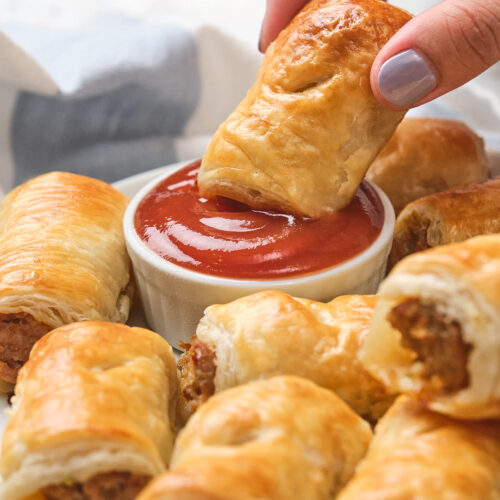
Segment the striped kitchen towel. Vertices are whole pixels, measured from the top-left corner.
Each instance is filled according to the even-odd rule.
[[[240,2],[247,9],[233,19],[230,30],[221,17],[209,16],[205,19],[193,16],[165,15],[160,20],[131,17],[116,11],[101,13],[70,29],[44,25],[0,24],[0,188],[3,192],[37,174],[53,170],[61,170],[84,174],[112,182],[149,169],[202,155],[211,135],[242,98],[253,82],[261,59],[257,46],[260,24],[264,11],[264,2]]]

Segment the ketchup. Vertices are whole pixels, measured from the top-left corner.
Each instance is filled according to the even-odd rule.
[[[199,196],[196,180],[201,161],[197,161],[170,175],[145,196],[137,208],[134,221],[136,230],[140,237],[151,250],[166,260],[193,271],[226,278],[265,280],[300,276],[329,268],[352,258],[370,246],[380,233],[384,218],[383,205],[373,188],[363,181],[350,204],[339,212],[316,219],[268,210],[254,210],[244,204],[222,197],[207,199]]]

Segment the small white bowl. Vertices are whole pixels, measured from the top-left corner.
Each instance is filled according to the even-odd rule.
[[[187,162],[150,181],[134,195],[124,215],[124,228],[127,247],[134,269],[136,279],[146,318],[149,326],[164,337],[176,349],[181,341],[187,342],[194,335],[197,324],[207,306],[217,303],[227,303],[240,297],[264,290],[279,290],[294,296],[321,301],[328,301],[339,295],[350,294],[368,294],[375,293],[385,273],[387,257],[391,246],[395,220],[393,207],[384,192],[374,184],[370,183],[382,202],[385,214],[384,221],[380,234],[370,247],[350,260],[331,268],[300,277],[264,280],[232,279],[209,275],[186,269],[164,259],[149,249],[136,232],[134,225],[134,216],[138,205],[142,200],[156,185],[179,169],[191,163]]]

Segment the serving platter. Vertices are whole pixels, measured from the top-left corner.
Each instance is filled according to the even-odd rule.
[[[113,186],[120,191],[130,197],[134,196],[141,188],[157,177],[177,168],[195,159],[179,162],[147,171],[115,182]],[[131,326],[136,326],[148,328],[140,302],[136,299],[131,310],[129,319],[127,323]],[[500,150],[489,150],[487,152],[491,177],[500,176]],[[9,408],[8,397],[5,395],[0,395],[0,442],[3,431],[8,419],[7,413]]]

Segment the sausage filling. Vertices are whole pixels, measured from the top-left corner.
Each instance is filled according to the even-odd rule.
[[[110,472],[96,475],[92,477],[83,483],[72,483],[46,486],[42,491],[45,500],[134,500],[150,479],[148,476],[136,475],[126,472]]]
[[[467,363],[470,346],[464,342],[460,324],[436,310],[435,306],[431,304],[425,304],[418,299],[414,298],[405,301],[392,309],[388,315],[388,319],[392,326],[402,333],[402,346],[416,353],[418,359],[423,365],[423,376],[428,382],[425,386],[441,393],[451,393],[468,386],[469,380],[467,369]]]
[[[52,329],[48,326],[39,322],[33,318],[30,314],[25,313],[5,314],[0,314],[0,379],[6,382],[14,384],[16,382],[18,371],[28,359],[31,349],[37,340]]]
[[[416,252],[425,250],[431,247],[427,238],[430,221],[424,221],[416,216],[412,216],[407,222],[407,231],[400,234],[396,233],[389,259],[388,270],[392,269],[396,263],[406,256]]]
[[[200,405],[215,393],[215,385],[214,380],[216,372],[216,357],[215,348],[201,341],[195,336],[190,343],[181,345],[186,351],[179,361],[178,366],[180,374],[180,386],[181,394],[194,412]]]

